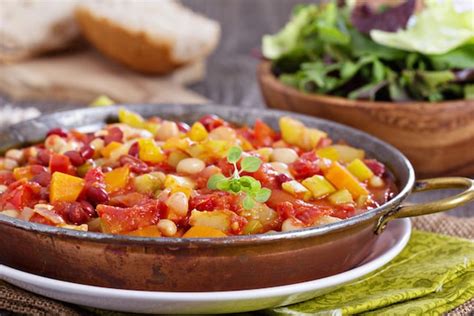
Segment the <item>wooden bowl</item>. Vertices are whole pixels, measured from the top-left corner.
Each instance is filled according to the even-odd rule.
[[[418,175],[423,176],[452,175],[474,175],[474,100],[449,101],[436,103],[420,102],[412,102],[402,103],[363,101],[323,95],[307,94],[285,85],[278,80],[271,71],[271,62],[265,61],[260,64],[258,71],[258,78],[261,90],[266,103],[269,107],[297,112],[328,119],[358,128],[385,140],[401,150],[413,164]]]

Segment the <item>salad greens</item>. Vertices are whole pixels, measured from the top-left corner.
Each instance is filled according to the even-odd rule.
[[[425,7],[420,13],[414,13],[414,0],[409,0],[405,4],[392,8],[385,8],[381,13],[366,6],[347,6],[339,7],[333,2],[322,5],[300,5],[296,7],[290,20],[278,34],[264,36],[262,42],[262,51],[264,56],[272,61],[272,69],[282,82],[306,92],[332,95],[356,99],[395,101],[427,100],[432,102],[453,99],[473,99],[474,69],[474,11],[459,11],[455,9],[452,0],[447,0],[440,4],[438,0],[427,0]],[[387,21],[385,25],[380,21]]]

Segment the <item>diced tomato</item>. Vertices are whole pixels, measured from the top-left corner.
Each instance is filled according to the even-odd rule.
[[[140,205],[149,202],[149,200],[148,196],[137,192],[130,192],[132,193],[123,194],[112,197],[109,204],[113,206],[124,207],[129,207],[137,205]]]
[[[211,131],[221,126],[227,126],[228,124],[227,122],[215,115],[205,115],[198,121],[205,127],[207,131]]]
[[[382,176],[385,172],[385,166],[380,162],[374,159],[364,159],[364,162],[369,169],[377,176]]]
[[[269,126],[265,123],[259,119],[257,119],[254,127],[255,143],[252,145],[259,147],[271,147],[274,141],[276,134],[274,130]]]
[[[59,172],[68,174],[70,173],[70,169],[72,166],[70,160],[67,156],[61,154],[53,153],[50,160],[49,166],[51,174],[55,172]]]
[[[147,204],[125,208],[116,207],[107,205],[97,205],[97,211],[102,223],[103,232],[108,233],[125,233],[133,231],[140,228],[155,224],[160,220],[160,214],[166,210],[166,206],[163,202],[156,200],[150,200]]]
[[[40,199],[41,195],[41,186],[35,183],[28,182],[24,181],[17,181],[17,182],[10,184],[6,192],[0,196],[0,209],[5,209],[12,208],[17,210],[21,210],[25,207],[32,207],[37,204]]]
[[[196,195],[190,198],[189,205],[190,203],[190,209],[196,209],[200,211],[226,210],[236,211],[240,209],[240,201],[239,196],[227,192],[219,191],[214,191],[202,190]]]
[[[297,179],[304,179],[313,176],[317,174],[322,174],[319,164],[319,159],[314,151],[303,153],[296,161],[289,165],[289,169],[293,176]]]
[[[0,184],[3,185],[7,185],[7,186],[16,181],[16,180],[14,177],[12,172],[8,171],[0,171]]]
[[[271,165],[265,163],[261,165],[261,166],[256,172],[247,174],[249,175],[260,181],[263,187],[266,187],[272,189],[279,188],[280,184],[277,178],[279,174],[279,173],[274,170],[271,166]],[[245,175],[248,173],[242,173]]]

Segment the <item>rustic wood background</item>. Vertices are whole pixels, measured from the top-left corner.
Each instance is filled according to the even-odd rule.
[[[205,80],[192,86],[191,89],[210,99],[213,103],[217,103],[245,107],[265,107],[256,80],[256,67],[259,59],[255,57],[255,50],[259,48],[262,35],[276,32],[287,20],[294,5],[301,3],[319,2],[318,1],[286,0],[182,0],[183,3],[200,12],[220,22],[222,27],[222,35],[220,45],[208,61],[207,68],[207,75]],[[33,102],[19,104],[19,106],[35,106],[43,113],[73,108],[79,105],[76,104]],[[456,191],[435,191],[418,194],[410,199],[416,203],[442,198]],[[474,203],[468,204],[451,212],[458,216],[474,216]],[[0,96],[0,107],[9,101]]]

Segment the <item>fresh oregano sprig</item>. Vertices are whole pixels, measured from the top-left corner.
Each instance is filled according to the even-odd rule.
[[[251,156],[245,157],[242,160],[240,164],[241,168],[237,168],[237,163],[240,159],[242,155],[242,150],[238,147],[235,146],[230,148],[227,154],[227,161],[234,165],[234,171],[231,177],[226,177],[221,174],[216,174],[210,177],[207,184],[208,188],[212,190],[219,190],[236,194],[242,192],[246,195],[242,203],[243,207],[248,210],[253,208],[256,202],[263,203],[269,199],[272,191],[267,188],[262,188],[260,182],[254,178],[249,176],[241,176],[241,172],[255,172],[261,167],[262,162],[259,158]]]

